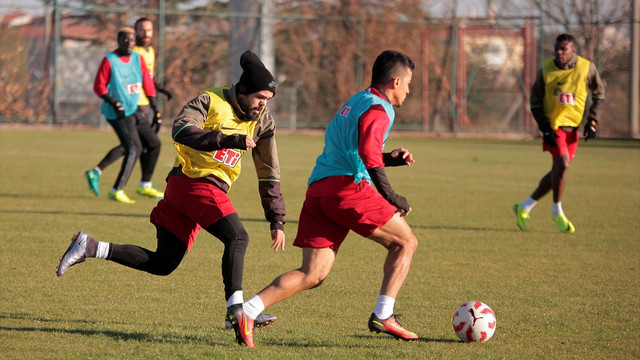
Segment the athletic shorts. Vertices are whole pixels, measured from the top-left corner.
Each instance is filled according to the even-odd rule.
[[[176,175],[169,178],[164,195],[164,199],[160,200],[151,213],[150,220],[154,225],[163,227],[175,235],[185,243],[189,251],[194,242],[197,235],[202,227],[206,228],[210,225],[229,215],[237,212],[226,193],[218,187],[205,179],[199,178],[193,179],[186,176],[180,176]]]
[[[556,141],[558,146],[554,147],[548,146],[543,140],[543,151],[549,151],[553,157],[555,157],[566,154],[570,154],[570,159],[573,160],[578,146],[579,133],[577,128],[569,128],[573,131],[567,131],[562,128],[555,130],[556,136],[557,134]]]
[[[359,183],[353,183],[353,176],[332,176],[314,182],[307,189],[306,196],[300,216],[297,235],[293,244],[294,246],[316,248],[332,248],[336,253],[350,230],[364,237],[370,236],[375,230],[388,222],[396,211],[396,207],[392,205],[386,200],[364,179]]]

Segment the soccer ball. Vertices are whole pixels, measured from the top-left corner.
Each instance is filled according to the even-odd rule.
[[[471,301],[461,305],[454,314],[452,323],[454,331],[460,340],[467,342],[483,342],[489,340],[495,332],[496,326],[496,318],[492,309],[484,303],[479,301]]]

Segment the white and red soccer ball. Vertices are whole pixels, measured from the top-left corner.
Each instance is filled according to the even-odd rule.
[[[492,309],[484,303],[479,301],[471,301],[461,305],[454,314],[452,323],[454,331],[460,340],[467,342],[483,342],[489,340],[495,332],[496,326],[496,318]]]

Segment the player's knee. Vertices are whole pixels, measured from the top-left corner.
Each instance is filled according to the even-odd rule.
[[[154,150],[159,151],[161,148],[161,143],[160,139],[156,136],[155,138],[149,139],[149,144],[148,142],[147,148],[150,150]]]
[[[152,271],[149,271],[153,274],[159,276],[167,276],[171,274],[178,266],[180,262],[163,262],[153,267]]]
[[[326,277],[327,276],[322,277],[318,276],[307,276],[306,279],[306,288],[309,289],[314,289],[320,287],[323,283]]]
[[[314,289],[319,287],[323,284],[324,280],[325,279],[322,279],[317,281],[316,280],[315,285],[310,286],[309,289]]]
[[[418,240],[416,236],[415,236],[412,232],[408,238],[408,240],[406,246],[409,251],[413,254],[417,251],[418,245]]]
[[[392,244],[390,250],[403,251],[408,253],[413,254],[417,251],[418,241],[416,237],[412,232],[408,232],[408,233],[396,236],[395,240]]]
[[[317,288],[321,286],[328,275],[328,274],[323,273],[319,272],[309,272],[311,273],[306,273],[304,274],[303,283],[303,288],[308,289],[313,289]],[[302,269],[298,270],[302,271]]]
[[[245,251],[248,246],[249,242],[249,236],[245,229],[241,228],[242,229],[237,229],[236,233],[231,237],[230,236],[229,242],[230,246],[236,249],[245,249]]]

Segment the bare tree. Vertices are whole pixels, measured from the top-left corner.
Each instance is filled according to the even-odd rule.
[[[417,60],[420,54],[420,37],[425,28],[423,21],[427,15],[423,1],[409,0],[392,2],[380,0],[353,0],[337,1],[291,0],[279,2],[277,12],[282,18],[277,27],[277,62],[279,73],[286,75],[288,81],[301,83],[299,98],[301,110],[305,114],[300,121],[314,123],[328,123],[339,106],[355,92],[369,85],[370,70],[373,60],[384,49],[394,49],[402,51]],[[407,110],[412,108],[409,100],[404,106]],[[416,97],[411,100],[419,106],[419,99]],[[290,18],[286,14],[297,14]]]

